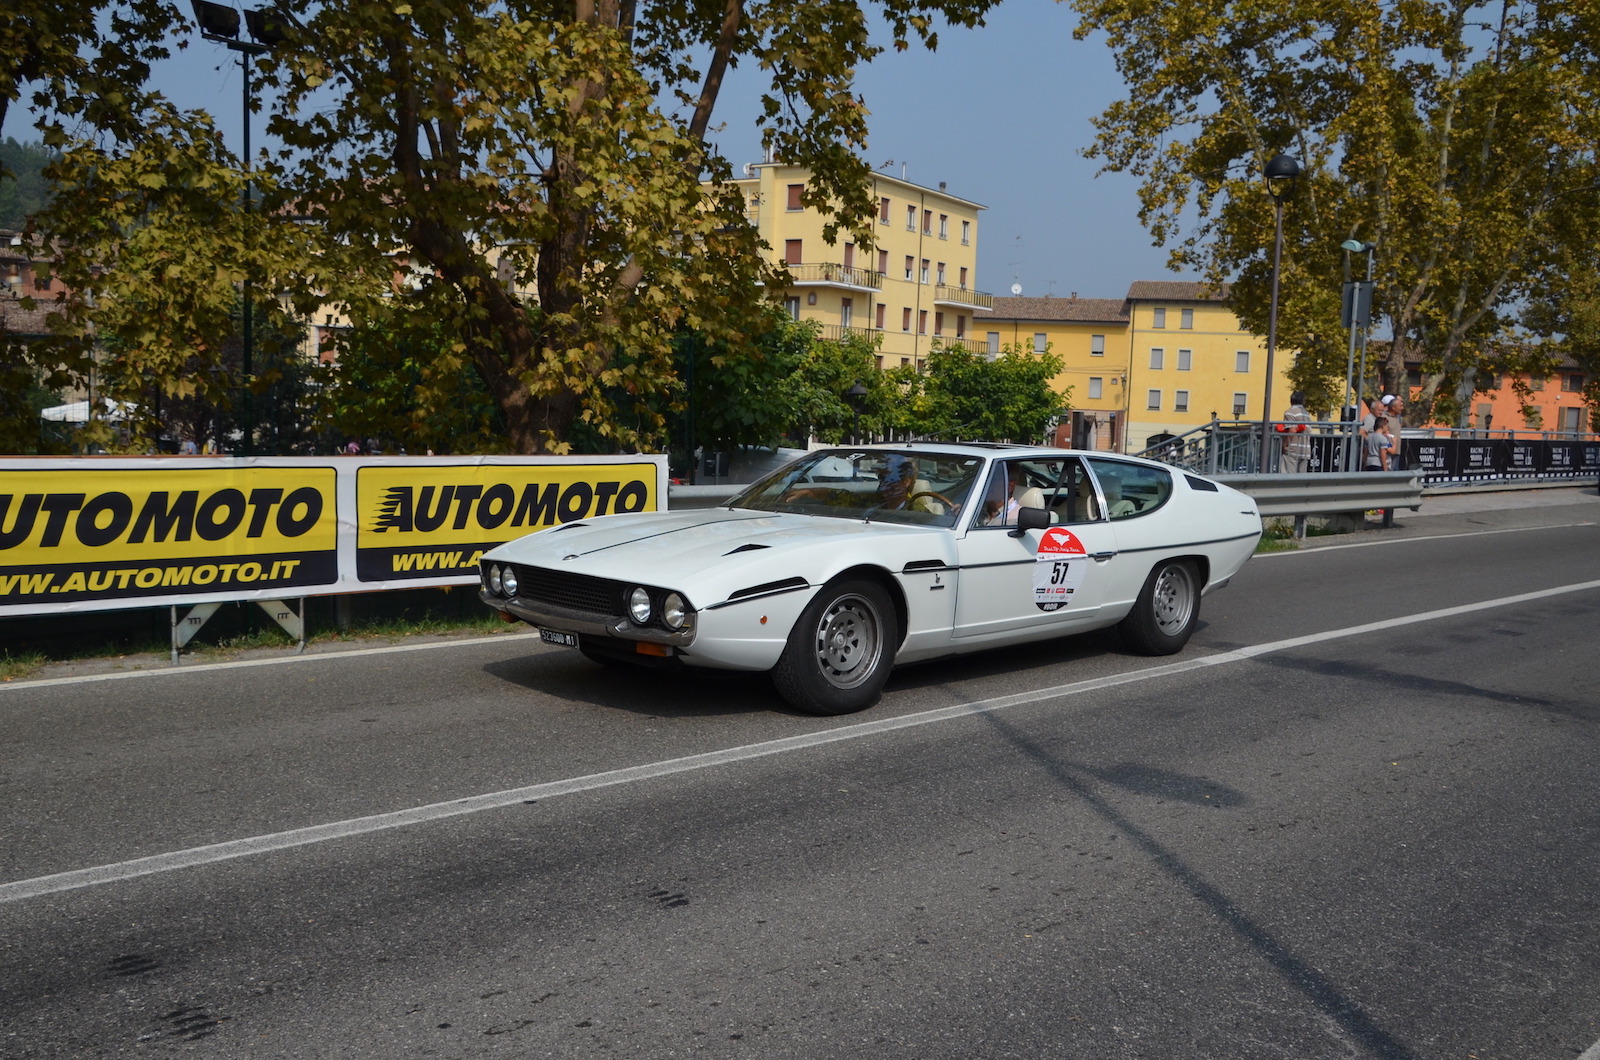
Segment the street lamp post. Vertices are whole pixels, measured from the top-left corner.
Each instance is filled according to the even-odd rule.
[[[861,407],[869,393],[868,389],[857,380],[843,395],[853,411],[852,444],[859,444],[859,415]]]
[[[243,17],[252,40],[246,41],[240,37],[240,14],[234,8],[206,0],[193,0],[195,16],[203,38],[221,44],[238,54],[243,84],[243,130],[241,159],[246,169],[243,197],[244,212],[248,215],[252,207],[252,188],[249,173],[251,146],[250,142],[251,90],[250,61],[285,41],[283,28],[275,12],[246,8]],[[241,354],[244,389],[244,413],[241,431],[241,455],[252,455],[253,413],[250,387],[253,373],[253,317],[251,301],[251,284],[247,268],[241,291]]]
[[[1300,163],[1289,155],[1280,153],[1267,162],[1264,173],[1267,189],[1274,202],[1275,230],[1265,372],[1264,403],[1259,473],[1266,474],[1270,465],[1272,444],[1271,427],[1271,409],[1281,259],[1283,200],[1292,188],[1301,171]]]
[[[1373,252],[1376,244],[1352,239],[1340,244],[1345,253],[1342,307],[1343,321],[1349,330],[1349,348],[1347,356],[1346,388],[1344,407],[1350,409],[1354,425],[1358,408],[1359,388],[1365,377],[1366,332],[1370,326],[1371,304],[1373,284]],[[1349,254],[1363,251],[1367,256],[1365,282],[1352,282]],[[1346,470],[1358,471],[1357,432],[1352,425],[1347,445]],[[1360,376],[1353,376],[1358,330],[1361,336],[1362,355]]]

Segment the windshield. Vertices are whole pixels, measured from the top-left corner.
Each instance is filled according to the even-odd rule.
[[[947,527],[954,526],[983,464],[982,458],[945,454],[868,449],[838,449],[813,452],[761,479],[728,502],[729,507],[836,518],[861,519]]]

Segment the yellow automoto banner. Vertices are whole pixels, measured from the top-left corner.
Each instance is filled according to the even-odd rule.
[[[337,582],[336,470],[330,464],[283,467],[253,466],[244,461],[152,460],[137,461],[19,461],[0,464],[0,612],[22,609],[33,612],[67,606],[102,608],[189,598],[197,594],[232,599],[304,594],[305,588]]]
[[[583,457],[113,457],[0,459],[0,618],[54,612],[289,598],[373,590],[467,585],[478,581],[478,557],[489,547],[552,525],[606,515],[666,508],[666,457],[632,455]]]
[[[665,507],[662,494],[664,469],[661,458],[631,457],[623,461],[601,458],[558,458],[519,464],[472,462],[416,465],[376,463],[358,468],[356,496],[356,575],[362,583],[410,582],[475,575],[482,552],[501,543],[552,525],[598,516],[656,510]]]

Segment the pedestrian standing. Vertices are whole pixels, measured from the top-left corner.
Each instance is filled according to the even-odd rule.
[[[1283,435],[1279,466],[1280,473],[1295,474],[1308,472],[1311,449],[1308,424],[1311,418],[1304,405],[1305,397],[1303,392],[1297,390],[1291,394],[1291,405],[1284,413],[1282,422],[1274,428]]]

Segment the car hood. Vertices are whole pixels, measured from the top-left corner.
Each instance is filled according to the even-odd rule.
[[[753,575],[758,581],[795,576],[811,580],[827,576],[828,567],[837,565],[838,558],[870,540],[879,543],[890,537],[911,537],[927,542],[930,559],[945,553],[930,537],[948,537],[948,530],[899,524],[720,508],[613,516],[566,524],[510,542],[487,553],[485,558],[529,564],[609,578],[632,580],[667,588],[711,587],[721,583],[745,585]]]

